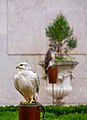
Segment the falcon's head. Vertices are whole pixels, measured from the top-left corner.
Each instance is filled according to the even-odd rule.
[[[27,63],[25,62],[21,62],[23,63],[19,63],[16,68],[23,70],[31,70],[31,66]]]

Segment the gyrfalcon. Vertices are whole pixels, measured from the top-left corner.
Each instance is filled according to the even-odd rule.
[[[14,84],[14,85],[17,91],[21,93],[20,94],[24,97],[26,101],[32,102],[34,99],[36,102],[37,98],[37,93],[39,93],[39,88],[40,84],[39,79],[36,73],[32,71],[31,67],[28,63],[24,62],[20,63],[19,63],[16,68],[18,68],[19,71],[18,72],[15,76],[14,79],[15,77]]]

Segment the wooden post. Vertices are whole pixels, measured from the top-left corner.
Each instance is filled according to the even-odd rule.
[[[48,75],[49,83],[52,84],[52,92],[53,100],[52,98],[53,105],[54,107],[54,84],[58,83],[57,82],[58,69],[58,67],[56,66],[50,66],[48,69]]]
[[[48,75],[49,83],[53,84],[57,82],[58,69],[58,67],[56,66],[50,66],[48,69]]]
[[[40,107],[37,105],[19,105],[18,109],[19,113],[19,120],[40,120]]]

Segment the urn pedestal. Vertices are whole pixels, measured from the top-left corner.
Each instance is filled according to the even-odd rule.
[[[75,75],[73,74],[73,70],[78,63],[78,62],[73,61],[71,62],[62,62],[54,63],[54,66],[58,67],[58,70],[57,81],[54,85],[54,99],[56,99],[56,102],[60,102],[62,98],[70,94],[72,90],[71,81],[74,79]],[[51,96],[52,96],[52,84],[49,84],[49,82],[47,82],[47,84],[46,88],[45,88],[48,95]],[[44,62],[40,62],[39,65],[42,66],[43,70],[43,73],[44,73],[44,67],[45,66]],[[47,76],[47,81],[48,81],[48,77]],[[44,78],[46,77],[43,76],[43,77]],[[44,75],[46,74],[44,74],[42,74]]]

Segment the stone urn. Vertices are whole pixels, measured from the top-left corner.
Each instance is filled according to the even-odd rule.
[[[60,102],[62,98],[70,94],[72,90],[71,82],[75,77],[74,73],[73,72],[74,67],[75,68],[78,63],[79,62],[74,61],[70,61],[68,62],[58,62],[54,63],[54,66],[58,67],[57,81],[56,82],[54,85],[54,100],[55,98],[56,102]],[[45,88],[48,95],[51,96],[52,96],[52,83],[51,85],[48,81],[48,76],[47,78],[47,84],[46,88]],[[45,69],[44,71],[45,64],[44,61],[41,61],[39,64],[43,69],[42,79],[46,80],[45,77],[46,79],[45,71],[44,73]]]

